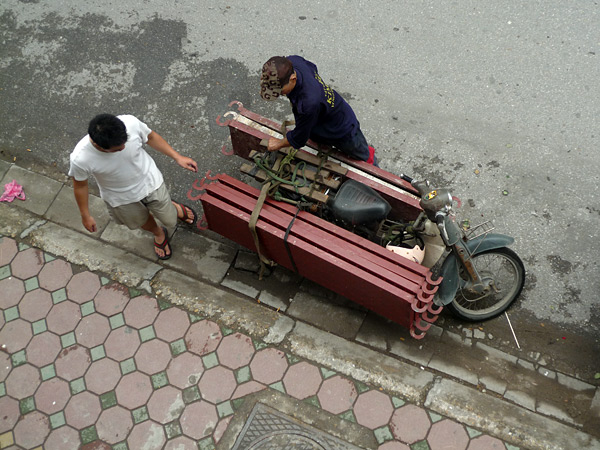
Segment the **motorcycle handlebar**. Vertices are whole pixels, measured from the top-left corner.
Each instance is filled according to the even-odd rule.
[[[404,174],[400,174],[400,178],[410,183],[414,180],[413,178],[409,176]]]

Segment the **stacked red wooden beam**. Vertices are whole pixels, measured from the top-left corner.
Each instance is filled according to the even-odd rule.
[[[431,302],[441,280],[432,280],[429,269],[393,253],[378,245],[304,211],[299,212],[285,240],[286,231],[297,211],[292,205],[267,199],[262,207],[256,227],[262,252],[266,257],[291,270],[297,270],[299,274],[409,329],[414,338],[421,338],[442,311]],[[260,193],[257,189],[226,175],[220,175],[218,182],[210,184],[201,198],[209,228],[249,249],[256,251],[252,235],[249,228],[249,221]]]

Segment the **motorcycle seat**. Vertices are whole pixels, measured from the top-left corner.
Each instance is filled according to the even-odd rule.
[[[391,209],[391,205],[374,190],[368,186],[354,180],[347,180],[342,185],[333,199],[330,199],[329,205],[333,213],[334,217],[352,225],[358,225],[380,221],[386,218]]]

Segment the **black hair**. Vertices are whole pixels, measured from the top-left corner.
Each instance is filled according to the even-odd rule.
[[[294,72],[294,69],[292,63],[288,58],[280,56],[275,56],[270,58],[268,62],[274,62],[277,70],[277,76],[281,86],[283,87],[288,83],[291,76]]]
[[[127,133],[125,125],[119,118],[111,114],[99,114],[90,121],[88,128],[88,133],[92,141],[103,149],[107,150],[111,148],[125,144],[127,141]]]

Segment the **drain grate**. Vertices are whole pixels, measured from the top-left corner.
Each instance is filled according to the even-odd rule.
[[[253,409],[232,450],[279,450],[283,449],[306,450],[360,450],[360,448],[297,420],[259,402]]]

